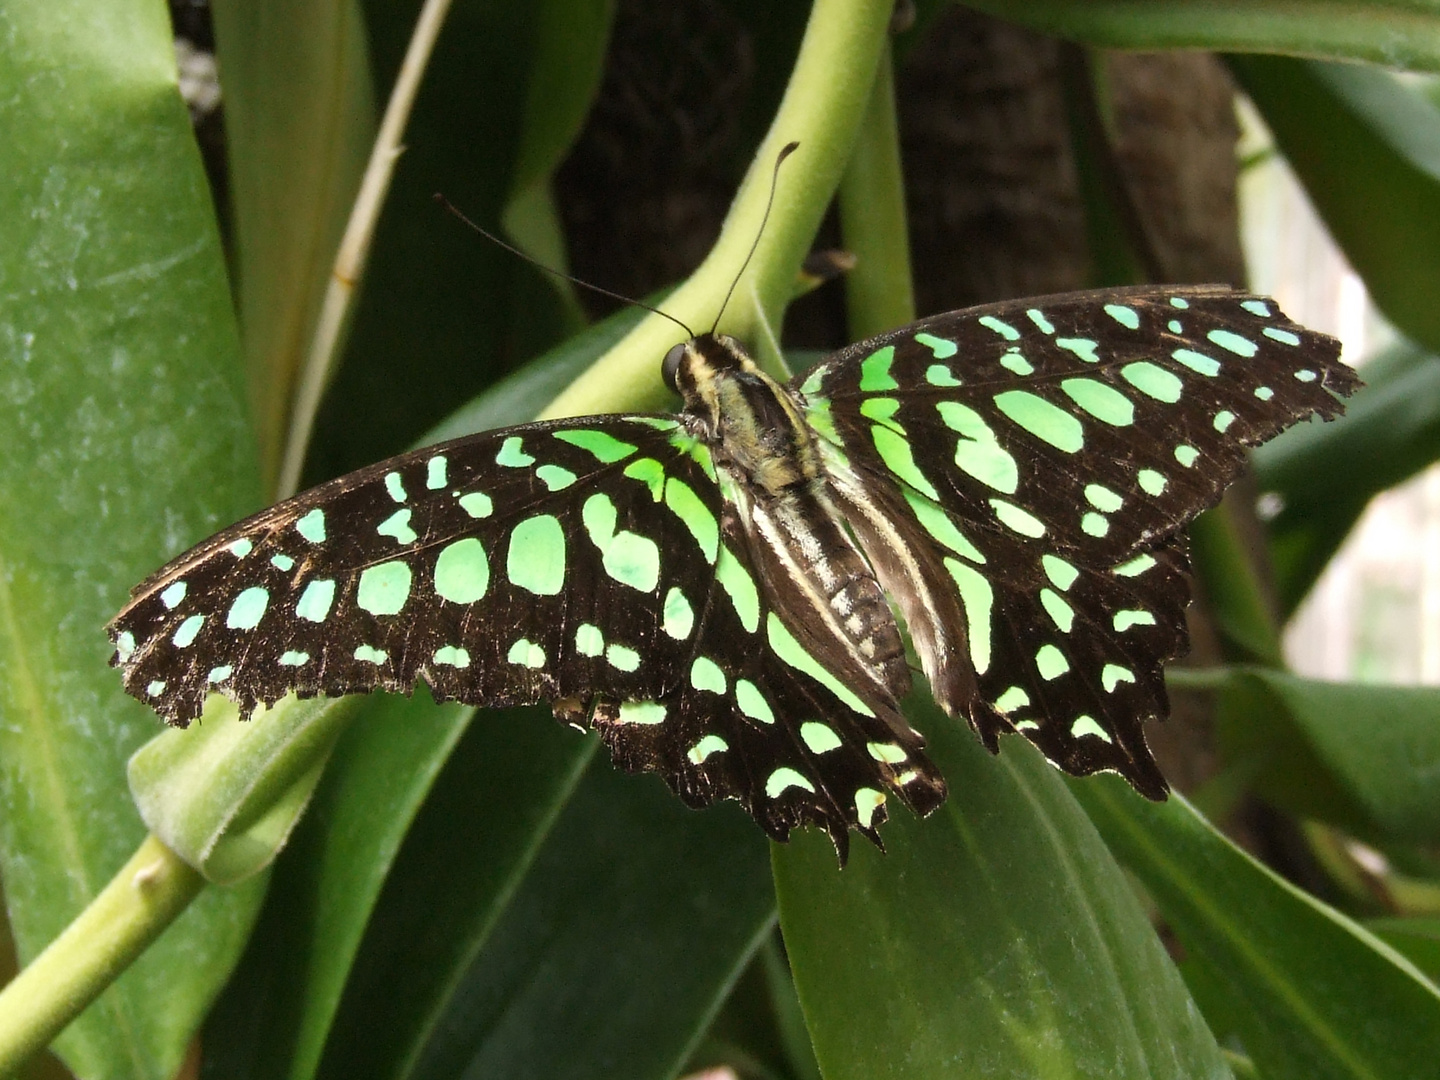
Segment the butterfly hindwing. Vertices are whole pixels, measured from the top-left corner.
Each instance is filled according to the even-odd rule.
[[[898,595],[942,706],[969,719],[993,747],[994,734],[1013,725],[1073,774],[1114,768],[1152,798],[1164,795],[1165,783],[1144,745],[1140,722],[1166,713],[1161,663],[1185,651],[1186,567],[1181,529],[1219,497],[1243,466],[1245,448],[1312,414],[1330,417],[1359,382],[1337,361],[1338,343],[1288,322],[1268,300],[1220,288],[1122,289],[1014,301],[938,316],[846,349],[797,382],[855,521],[882,522],[893,538],[872,535],[865,546],[878,566],[906,560],[932,595]]]

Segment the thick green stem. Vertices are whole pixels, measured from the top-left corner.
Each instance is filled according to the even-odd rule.
[[[844,245],[858,260],[846,279],[849,339],[859,340],[914,320],[915,308],[895,98],[892,51],[887,43],[877,71],[864,121],[839,189],[839,209]]]
[[[204,878],[154,837],[147,837],[134,855],[82,914],[0,993],[0,1076],[12,1075],[26,1059],[43,1048],[159,936],[202,890]]]
[[[697,271],[666,300],[665,310],[698,332],[709,329],[758,232],[769,194],[773,166],[781,147],[794,140],[801,145],[782,168],[771,215],[753,257],[724,312],[719,327],[752,345],[758,361],[772,372],[784,371],[777,340],[784,307],[794,292],[795,275],[839,183],[865,112],[887,34],[891,0],[816,0],[783,101],[734,202],[715,247]],[[652,314],[550,404],[542,415],[551,417],[662,406],[668,399],[657,376],[661,356],[685,335],[672,322]]]

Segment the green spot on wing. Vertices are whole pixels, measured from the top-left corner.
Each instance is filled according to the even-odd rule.
[[[1128,306],[1115,304],[1105,304],[1104,311],[1115,321],[1126,328],[1132,330],[1138,329],[1140,322],[1138,313]]]
[[[810,676],[830,690],[843,702],[862,715],[874,717],[875,713],[831,672],[826,669],[800,645],[774,612],[768,612],[767,617],[767,637],[771,647],[779,658],[788,665]]]
[[[1074,611],[1072,607],[1055,592],[1047,588],[1042,588],[1040,592],[1041,601],[1047,612],[1051,617],[1058,629],[1065,633],[1070,633],[1073,627]]]
[[[1071,735],[1077,738],[1087,736],[1097,737],[1107,743],[1112,743],[1111,737],[1090,715],[1082,715],[1072,723],[1070,731]]]
[[[322,543],[326,538],[325,518],[323,510],[319,507],[315,507],[296,522],[295,528],[306,540],[312,543]]]
[[[226,617],[226,626],[231,629],[249,630],[257,626],[266,611],[269,600],[269,591],[263,587],[253,586],[242,591],[233,602]]]
[[[593,658],[601,655],[604,650],[604,640],[603,633],[598,626],[586,622],[577,627],[575,638],[576,650],[582,655]]]
[[[938,500],[938,493],[930,482],[920,471],[914,460],[908,439],[887,427],[873,425],[872,436],[875,447],[886,467],[900,479],[933,500]]]
[[[735,686],[735,695],[737,706],[745,716],[764,724],[772,724],[776,721],[773,712],[763,695],[750,681],[742,678],[737,680]]]
[[[377,665],[383,664],[388,659],[388,655],[385,651],[369,645],[362,645],[354,649],[353,658],[359,661],[371,663]]]
[[[302,666],[310,660],[310,655],[308,652],[292,650],[286,650],[281,656],[278,662],[281,666],[286,666],[297,667]]]
[[[1028,693],[1022,688],[1018,686],[1011,686],[993,703],[994,708],[1004,715],[1029,705],[1030,701]]]
[[[327,617],[334,599],[336,588],[336,581],[328,579],[315,579],[308,582],[296,605],[296,616],[317,623],[324,621]]]
[[[1069,670],[1069,663],[1057,647],[1052,644],[1046,644],[1037,651],[1036,658],[1037,669],[1042,678],[1048,681],[1058,677]]]
[[[688,485],[672,477],[665,484],[665,503],[680,519],[699,545],[707,563],[713,565],[717,556],[719,537],[719,527],[715,516],[704,502]]]
[[[1044,314],[1042,309],[1032,308],[1027,310],[1026,315],[1036,327],[1046,334],[1054,334],[1055,328]]]
[[[902,493],[922,527],[937,541],[976,564],[983,565],[986,560],[982,553],[965,537],[939,504],[907,488],[902,488]]]
[[[667,592],[663,612],[663,629],[667,635],[677,640],[684,640],[691,634],[694,624],[694,614],[693,609],[681,590],[677,587],[673,587]]]
[[[976,570],[958,560],[946,557],[943,563],[956,583],[964,609],[971,664],[977,674],[984,674],[989,668],[991,659],[993,590],[988,580]]]
[[[624,471],[625,476],[645,483],[649,487],[653,501],[659,502],[662,497],[665,480],[664,469],[660,462],[652,458],[638,459],[627,466]]]
[[[173,610],[185,597],[187,590],[187,584],[183,581],[178,581],[173,583],[162,592],[160,597],[163,605],[169,610]]]
[[[557,595],[563,587],[566,563],[566,544],[563,528],[555,516],[542,514],[523,520],[512,529],[507,558],[507,577],[511,584],[538,595]]]
[[[800,773],[790,767],[782,767],[772,772],[766,782],[766,794],[772,800],[776,799],[787,789],[791,787],[797,787],[811,793],[815,791],[814,786]]]
[[[923,332],[915,335],[914,340],[930,349],[937,360],[945,360],[955,355],[959,349],[955,342]]]
[[[1093,483],[1086,486],[1084,493],[1088,502],[1097,509],[1106,513],[1112,513],[1120,509],[1123,504],[1123,499],[1114,491],[1102,485]]]
[[[1139,361],[1127,365],[1121,369],[1122,376],[1144,394],[1157,400],[1172,404],[1179,401],[1184,386],[1178,376],[1148,361]]]
[[[1164,475],[1152,469],[1141,469],[1137,475],[1138,482],[1143,491],[1152,496],[1157,497],[1163,493],[1167,485],[1167,481]]]
[[[621,671],[630,672],[637,670],[640,664],[640,656],[638,652],[626,646],[617,644],[610,644],[606,649],[605,654],[607,662],[613,667]]]
[[[493,503],[489,496],[480,492],[471,492],[459,498],[459,505],[472,518],[481,519],[489,516],[493,511]]]
[[[1226,329],[1211,329],[1206,336],[1211,342],[1243,358],[1252,358],[1258,353],[1258,346],[1251,340]]]
[[[598,429],[573,429],[553,432],[554,438],[585,450],[602,463],[609,464],[623,459],[636,452],[637,447]]]
[[[1107,692],[1113,693],[1118,685],[1123,682],[1133,683],[1137,680],[1133,671],[1128,668],[1114,664],[1106,664],[1103,669],[1101,679],[1102,685]]]
[[[719,695],[724,694],[729,686],[723,670],[712,660],[704,656],[695,658],[692,664],[690,674],[691,685],[694,689],[706,691]]]
[[[1186,348],[1179,348],[1172,351],[1172,357],[1193,371],[1203,376],[1212,377],[1217,376],[1221,369],[1221,364],[1209,356],[1194,350]]]
[[[1079,571],[1071,564],[1060,557],[1045,553],[1042,557],[1042,566],[1049,580],[1061,591],[1067,591],[1078,577]]]
[[[525,468],[534,464],[536,459],[523,450],[523,439],[519,436],[510,436],[504,440],[502,446],[495,459],[496,463],[504,467],[517,468]]]
[[[616,724],[634,724],[653,726],[663,723],[667,711],[665,706],[656,701],[626,701],[619,706]]]
[[[812,753],[821,754],[843,747],[843,743],[834,730],[826,724],[815,721],[807,721],[801,725],[800,733],[803,740]]]
[[[949,368],[942,364],[933,364],[927,368],[925,375],[926,381],[932,385],[944,388],[952,388],[962,386],[961,380],[957,379]]]
[[[1024,509],[1006,501],[992,498],[989,502],[999,520],[1014,532],[1033,539],[1043,536],[1045,532],[1044,524]]]
[[[507,660],[511,663],[533,669],[538,669],[544,666],[546,659],[543,647],[522,637],[513,644],[507,655]]]
[[[573,484],[577,478],[575,473],[568,469],[554,464],[545,464],[536,469],[536,475],[551,492],[562,490]]]
[[[1055,338],[1056,345],[1071,352],[1084,362],[1099,363],[1098,348],[1098,342],[1087,338]]]
[[[759,597],[754,581],[747,569],[737,559],[727,546],[722,545],[716,565],[716,579],[729,596],[736,613],[747,632],[754,633],[759,626]]]
[[[481,540],[470,536],[447,545],[438,556],[434,572],[434,589],[442,599],[459,604],[471,604],[484,597],[488,589],[489,565]]]
[[[361,575],[356,595],[356,604],[364,610],[378,616],[399,614],[408,599],[412,581],[412,569],[402,560],[393,560],[365,568]]]
[[[449,666],[459,669],[464,669],[469,667],[471,659],[466,649],[453,646],[444,646],[436,651],[433,658],[435,663]]]
[[[436,455],[427,461],[427,469],[426,486],[428,490],[438,490],[444,488],[447,483],[447,458],[443,455]]]
[[[977,322],[998,334],[1007,341],[1017,341],[1020,337],[1020,333],[1012,326],[993,316],[987,315],[979,318]]]
[[[728,743],[718,735],[711,734],[704,737],[695,744],[687,753],[687,759],[693,764],[697,765],[702,764],[712,754],[723,752],[729,749]]]
[[[410,527],[409,523],[412,511],[408,508],[402,508],[391,515],[377,527],[376,532],[381,535],[388,535],[401,544],[411,544],[417,539],[417,535]]]
[[[1028,391],[1012,390],[995,395],[994,401],[1002,412],[1026,431],[1064,452],[1075,453],[1084,447],[1083,426],[1077,418],[1045,399]]]
[[[865,392],[877,392],[898,389],[898,384],[891,373],[895,350],[893,346],[884,346],[861,362],[861,372],[860,389]]]
[[[1061,388],[1081,409],[1110,426],[1122,427],[1132,424],[1134,419],[1134,405],[1124,394],[1102,382],[1084,377],[1076,377],[1062,381]]]
[[[384,481],[387,492],[394,502],[401,503],[407,499],[407,493],[403,485],[402,479],[399,473],[395,471],[391,471],[386,474]]]

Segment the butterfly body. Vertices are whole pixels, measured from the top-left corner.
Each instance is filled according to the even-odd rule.
[[[248,709],[284,696],[409,689],[423,679],[439,698],[492,706],[551,699],[560,717],[597,728],[623,767],[656,770],[691,805],[736,797],[775,838],[806,822],[826,828],[843,855],[850,828],[877,841],[888,794],[924,814],[944,800],[944,782],[897,705],[911,678],[892,598],[939,704],[996,750],[999,734],[1019,731],[1066,772],[1118,771],[1146,796],[1163,798],[1167,787],[1144,742],[1142,721],[1166,714],[1162,664],[1185,648],[1185,523],[1216,500],[1243,464],[1243,448],[1313,413],[1332,417],[1357,383],[1332,340],[1294,326],[1268,301],[1217,287],[1069,294],[951,312],[843,350],[788,384],[770,378],[732,338],[704,334],[670,350],[661,372],[685,403],[678,415],[601,416],[512,427],[413,452],[328,483],[222,532],[143,582],[110,627],[127,689],[176,724],[197,717],[208,692],[226,693]]]

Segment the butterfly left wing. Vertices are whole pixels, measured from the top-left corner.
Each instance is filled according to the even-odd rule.
[[[1243,466],[1245,448],[1312,414],[1333,417],[1359,382],[1337,359],[1338,343],[1288,322],[1271,301],[1218,287],[1122,289],[1027,299],[938,316],[851,347],[797,381],[811,426],[821,438],[832,487],[883,580],[903,609],[938,701],[952,715],[965,717],[993,750],[999,732],[1018,729],[1069,773],[1115,770],[1152,799],[1168,789],[1145,744],[1141,721],[1168,712],[1161,665],[1186,648],[1184,526],[1219,497]]]
[[[777,839],[806,822],[826,828],[843,856],[849,827],[877,841],[887,790],[923,814],[944,798],[944,782],[922,753],[923,742],[885,697],[852,689],[773,610],[733,505],[723,498],[707,447],[674,418],[605,416],[514,427],[426,448],[334,480],[233,526],[186,553],[140,585],[109,627],[128,691],[182,727],[199,714],[208,693],[225,693],[248,711],[290,693],[335,696],[381,689],[408,693],[423,679],[439,698],[487,706],[555,700],[557,716],[600,728],[617,761],[628,768],[655,770],[692,806],[734,797]]]

